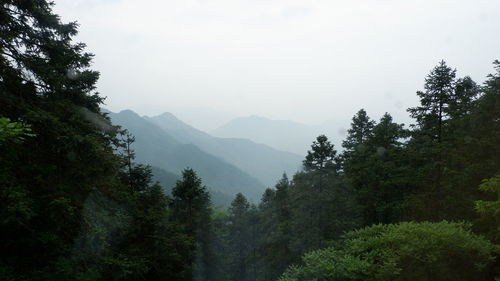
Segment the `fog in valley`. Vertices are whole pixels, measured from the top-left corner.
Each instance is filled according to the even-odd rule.
[[[313,281],[379,281],[383,280],[442,281],[500,281],[500,0],[425,0],[419,1],[371,0],[340,1],[336,0],[0,0],[0,281]]]

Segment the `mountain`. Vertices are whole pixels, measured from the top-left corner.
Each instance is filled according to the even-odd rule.
[[[265,144],[269,146],[301,155],[305,155],[313,140],[321,133],[319,129],[311,126],[287,120],[273,120],[257,116],[251,116],[247,117],[241,117],[234,119],[222,126],[212,131],[212,134],[219,137],[228,137],[243,138],[251,140],[255,142]]]
[[[259,200],[262,193],[266,187],[259,180],[220,158],[206,152],[193,144],[182,143],[159,127],[151,122],[141,117],[131,110],[125,110],[118,113],[108,113],[113,123],[121,126],[134,135],[136,140],[132,147],[136,153],[136,161],[142,163],[148,164],[162,169],[173,174],[180,175],[183,169],[187,167],[193,168],[203,180],[203,182],[211,189],[232,196],[237,193],[241,192],[253,200]]]
[[[170,113],[164,113],[164,114],[146,119],[157,125],[167,133],[175,138],[182,143],[195,145],[204,151],[221,158],[242,170],[254,176],[266,185],[270,186],[274,185],[284,172],[290,175],[294,174],[300,167],[303,157],[297,154],[278,150],[263,144],[259,144],[246,139],[214,137],[183,122]]]
[[[326,135],[335,146],[336,150],[341,150],[341,142],[345,137],[346,129],[349,125],[350,120],[331,120],[319,125],[309,125],[287,120],[274,120],[263,117],[254,116],[236,118],[210,132],[213,136],[228,138],[242,138],[247,139],[278,149],[291,152],[300,155],[305,156],[311,145],[318,135],[322,134]]]

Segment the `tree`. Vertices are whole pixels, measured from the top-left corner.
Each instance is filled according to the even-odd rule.
[[[496,198],[493,200],[479,200],[475,201],[474,210],[480,215],[480,219],[476,222],[477,226],[481,232],[485,233],[488,238],[497,244],[500,242],[500,174],[499,174],[489,179],[485,179],[479,187],[480,190],[484,192],[493,194]]]
[[[317,171],[322,173],[326,170],[335,169],[336,167],[336,151],[331,143],[325,135],[319,135],[316,139],[311,146],[311,150],[308,151],[305,159],[303,162],[304,167],[306,171]]]
[[[291,231],[291,210],[289,194],[290,190],[290,183],[286,174],[283,174],[281,179],[277,183],[274,189],[268,189],[271,191],[264,193],[268,195],[263,198],[259,206],[260,216],[260,228],[262,239],[260,247],[263,280],[276,280],[279,276],[292,262],[292,253],[290,249]]]
[[[426,222],[420,223],[406,222],[401,224],[376,225],[348,233],[340,246],[336,248],[327,248],[306,254],[303,260],[303,265],[290,267],[281,277],[279,281],[334,280],[403,280],[493,280],[494,257],[497,247],[482,237],[474,234],[469,229],[469,225],[462,223],[452,223],[446,222],[434,223]]]
[[[24,124],[16,122],[12,122],[7,118],[0,117],[0,145],[6,142],[10,141],[16,143],[22,142],[26,136],[36,136],[31,133],[31,129],[29,125]]]
[[[342,169],[349,183],[355,191],[357,202],[360,208],[363,219],[363,226],[381,222],[393,222],[398,220],[398,210],[402,195],[408,189],[405,185],[406,170],[405,160],[403,156],[402,141],[407,135],[404,125],[393,122],[392,116],[386,112],[377,124],[369,118],[364,110],[360,110],[353,118],[352,126],[344,144],[345,150],[342,156],[343,161]]]
[[[249,264],[247,262],[252,250],[251,245],[249,245],[250,238],[249,223],[250,204],[243,194],[238,193],[232,202],[229,211],[229,242],[231,251],[231,261],[229,267],[231,273],[230,280],[239,280],[243,281],[247,280],[250,272]]]
[[[451,119],[459,118],[464,116],[470,114],[475,104],[474,103],[480,93],[480,87],[468,76],[458,79],[455,83],[454,95],[451,98],[449,106],[446,110]]]
[[[443,201],[445,194],[443,180],[444,166],[443,159],[445,158],[444,149],[448,141],[447,137],[443,142],[443,135],[446,131],[446,122],[450,116],[450,104],[457,101],[454,97],[456,85],[456,70],[449,68],[443,60],[437,66],[433,68],[426,78],[424,86],[424,91],[417,91],[420,101],[420,106],[409,108],[408,111],[412,118],[416,118],[416,123],[413,127],[412,135],[413,137],[409,142],[409,148],[414,152],[410,153],[415,157],[414,163],[420,163],[415,169],[415,173],[413,177],[424,200],[426,197],[436,199],[428,202],[432,207],[432,211],[429,215],[424,215],[425,219],[440,220],[444,215],[445,204]],[[416,205],[422,205],[421,202]],[[446,137],[450,136],[449,132]]]
[[[173,199],[172,204],[174,219],[183,226],[186,234],[191,239],[192,247],[190,254],[185,257],[186,264],[190,264],[194,267],[191,271],[187,271],[184,280],[189,280],[197,275],[207,279],[211,278],[210,266],[211,250],[209,246],[210,220],[211,211],[210,208],[210,197],[208,192],[194,170],[188,168],[183,171],[182,175],[182,179],[178,181],[172,192]]]
[[[5,1],[0,9],[1,19],[0,40],[0,73],[1,77],[0,88],[7,95],[3,95],[5,101],[10,100],[9,106],[3,109],[8,112],[7,117],[22,111],[25,104],[18,103],[26,99],[59,100],[68,100],[77,105],[87,108],[93,112],[99,112],[99,105],[103,100],[95,91],[95,84],[99,76],[98,72],[87,69],[91,64],[92,54],[82,52],[86,46],[82,43],[73,44],[72,39],[77,33],[77,24],[74,22],[66,24],[61,23],[58,16],[52,13],[52,2],[29,0],[25,1]]]
[[[500,140],[500,131],[499,115],[500,109],[499,96],[500,90],[499,83],[500,79],[498,63],[494,63],[496,67],[496,73],[489,75],[487,80],[483,86],[478,88],[470,78],[458,79],[453,87],[454,92],[446,109],[447,119],[443,121],[443,135],[442,142],[438,143],[436,138],[431,138],[430,131],[423,128],[415,128],[407,145],[408,159],[411,159],[409,178],[413,178],[414,186],[414,191],[408,203],[405,217],[409,219],[428,220],[438,221],[443,219],[452,220],[474,220],[477,215],[473,211],[473,202],[484,197],[475,187],[479,185],[482,179],[494,176],[498,171],[498,159],[500,155],[500,151],[497,144]]]
[[[51,9],[53,4],[43,0],[28,0],[24,1],[3,1],[0,7],[0,116],[9,119],[10,127],[14,124],[24,124],[25,134],[29,123],[32,136],[24,138],[22,145],[0,145],[0,238],[2,245],[0,256],[0,272],[9,272],[1,277],[8,280],[13,275],[16,279],[31,280],[68,280],[61,271],[67,270],[62,265],[64,260],[71,255],[80,230],[85,202],[94,193],[106,194],[115,200],[122,187],[116,176],[120,173],[120,157],[114,154],[112,144],[117,141],[115,128],[101,114],[99,108],[103,100],[95,90],[95,84],[99,76],[98,72],[89,69],[92,55],[84,52],[84,44],[73,44],[72,37],[77,34],[76,23],[63,24]],[[105,129],[96,125],[95,119],[104,120],[107,125]]]
[[[202,184],[201,179],[197,176],[195,171],[189,168],[182,171],[182,179],[178,181],[172,192],[173,200],[172,204],[175,213],[175,217],[185,225],[188,232],[194,234],[198,226],[202,221],[204,213],[207,211],[209,200],[209,195],[206,189]]]
[[[385,113],[378,123],[374,127],[371,135],[365,144],[367,148],[364,161],[366,163],[364,172],[359,174],[354,173],[349,169],[352,182],[356,184],[358,202],[362,210],[364,221],[364,225],[370,225],[376,223],[393,223],[400,220],[400,213],[404,202],[412,190],[410,185],[411,179],[408,178],[408,164],[407,153],[403,148],[402,139],[408,136],[403,124],[394,123],[391,114]]]
[[[302,171],[295,174],[290,188],[289,197],[291,215],[290,226],[291,230],[290,240],[291,260],[296,261],[306,252],[323,247],[327,244],[339,238],[345,231],[349,231],[357,227],[359,223],[359,218],[357,205],[355,201],[355,195],[351,186],[349,186],[342,175],[333,170],[328,173],[324,171],[320,173],[316,171]],[[320,186],[323,188],[316,188]]]
[[[351,127],[348,131],[348,135],[341,145],[347,150],[345,151],[363,150],[362,143],[366,141],[369,137],[374,126],[375,122],[371,120],[364,109],[360,109],[352,119]]]
[[[150,166],[132,164],[132,173],[130,174],[127,165],[123,169],[123,185],[129,188],[122,199],[124,210],[118,210],[117,214],[112,213],[117,211],[110,208],[112,223],[119,223],[112,229],[114,233],[108,234],[107,241],[110,245],[106,252],[95,261],[96,257],[91,255],[85,259],[85,263],[102,263],[99,280],[191,280],[190,278],[186,279],[186,275],[191,274],[191,264],[186,261],[186,257],[192,254],[192,238],[185,231],[179,223],[172,218],[172,211],[169,207],[171,199],[163,193],[162,187],[152,181],[152,175]],[[100,227],[102,218],[97,217],[89,223],[89,229]],[[92,232],[80,238],[81,243],[92,245]],[[110,216],[105,213],[97,216]],[[112,207],[114,202],[108,202]],[[132,181],[126,177],[133,177]]]
[[[445,61],[441,61],[430,73],[425,80],[424,91],[417,91],[417,95],[419,96],[421,105],[420,106],[408,109],[412,117],[416,119],[418,126],[427,132],[431,138],[439,143],[442,141],[442,134],[443,120],[448,117],[448,108],[453,98],[455,86],[455,81],[456,71],[446,65]]]
[[[232,250],[230,243],[230,235],[229,212],[227,209],[217,208],[219,207],[213,209],[211,220],[211,244],[214,254],[214,259],[212,265],[214,272],[213,271],[214,278],[212,279],[218,281],[231,280],[230,277],[233,274],[230,270],[230,265],[234,256]]]
[[[372,176],[370,163],[368,160],[371,152],[369,149],[366,142],[372,136],[372,132],[375,122],[369,117],[364,109],[360,109],[352,118],[351,127],[348,131],[348,134],[342,145],[345,149],[341,156],[342,162],[342,170],[349,183],[356,192],[356,199],[361,208],[364,224],[368,223],[372,221],[373,207],[371,204],[367,204],[363,198],[368,197],[366,190],[367,190],[366,183]]]
[[[391,147],[399,147],[402,145],[401,140],[408,135],[404,128],[404,124],[394,123],[391,115],[386,112],[377,124],[373,127],[371,136],[367,139],[370,146],[378,149],[378,154],[383,154],[379,148],[388,149]]]

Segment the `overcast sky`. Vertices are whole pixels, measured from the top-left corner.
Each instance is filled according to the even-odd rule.
[[[500,58],[500,0],[411,0],[343,0],[113,0],[56,0],[55,12],[61,15],[63,21],[79,21],[80,33],[76,39],[88,44],[88,50],[96,55],[93,68],[101,72],[98,90],[107,97],[106,107],[113,111],[130,108],[142,114],[151,115],[169,111],[204,129],[210,129],[232,117],[250,115],[259,115],[274,119],[287,119],[310,124],[317,124],[330,120],[347,120],[363,106],[373,118],[378,118],[387,110],[400,122],[409,122],[406,108],[417,104],[415,91],[422,88],[425,76],[442,58],[459,71],[458,76],[469,75],[478,82],[483,82],[486,75],[492,71],[492,61]]]

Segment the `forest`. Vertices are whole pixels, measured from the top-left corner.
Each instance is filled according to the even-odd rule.
[[[259,202],[254,203],[239,192],[227,208],[216,207],[197,170],[186,167],[169,195],[153,178],[152,167],[135,161],[134,136],[124,128],[112,124],[109,115],[101,109],[105,98],[96,89],[99,73],[91,68],[93,54],[85,52],[85,44],[73,42],[78,26],[75,22],[63,23],[53,11],[53,4],[44,0],[2,0],[0,7],[0,281],[34,280],[202,280],[206,281],[407,280],[500,280],[500,61],[493,61],[491,73],[483,84],[478,84],[469,77],[458,77],[455,69],[442,60],[423,79],[422,89],[416,92],[420,103],[407,110],[414,122],[408,126],[398,123],[388,112],[379,120],[373,120],[363,108],[353,114],[351,126],[339,149],[323,134],[313,140],[299,172],[292,175],[276,174],[276,185],[266,189]]]

